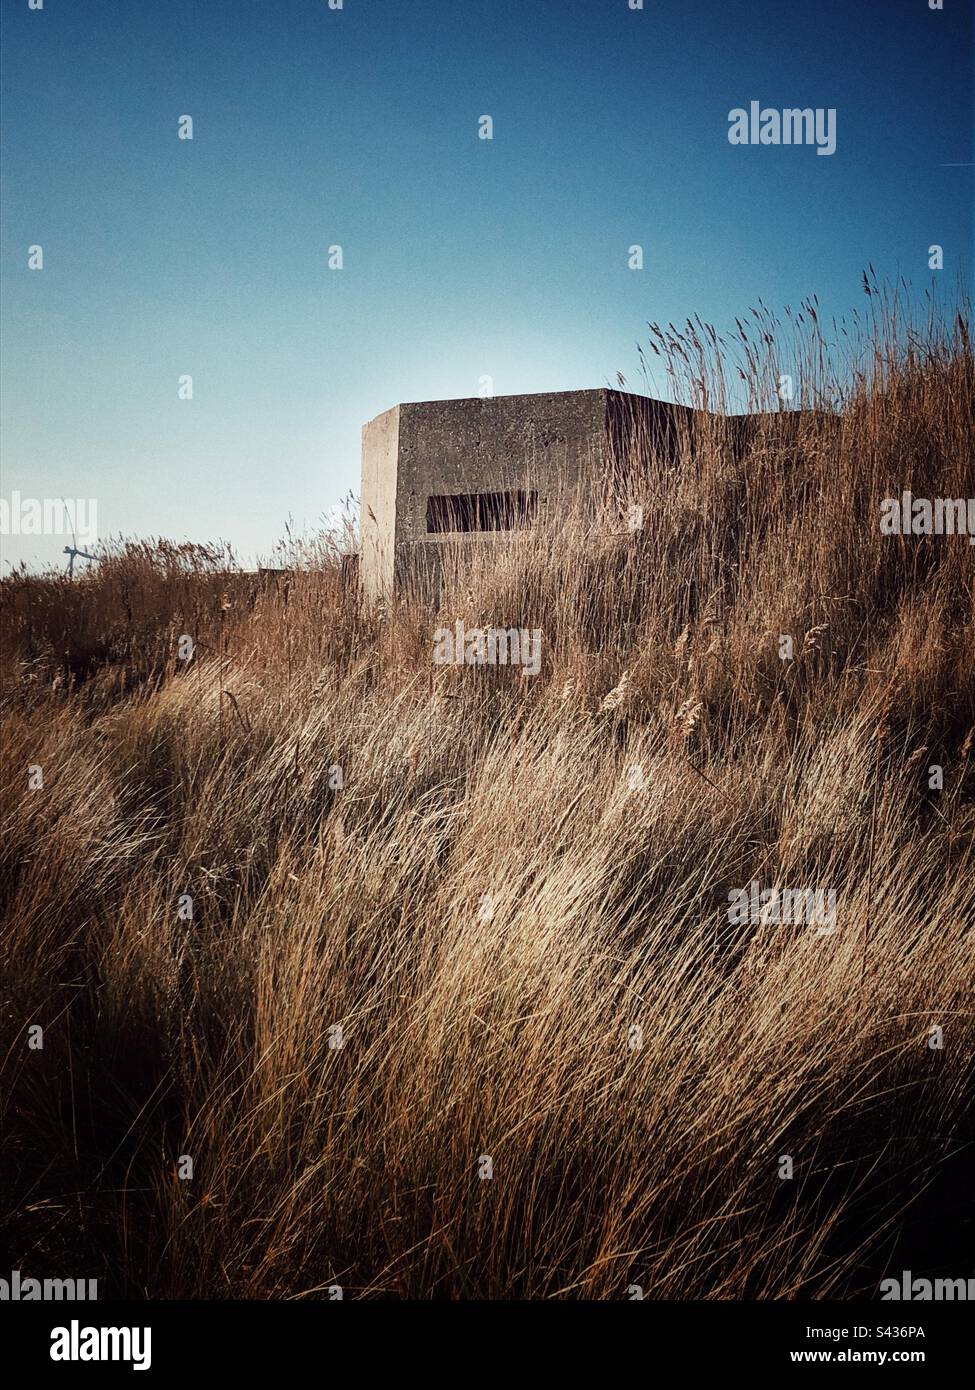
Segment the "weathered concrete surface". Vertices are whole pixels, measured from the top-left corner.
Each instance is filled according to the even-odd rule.
[[[378,416],[362,428],[362,476],[360,520],[361,542],[360,578],[365,596],[371,603],[392,590],[394,572],[400,407],[396,406]]]
[[[427,509],[430,497],[522,491],[531,493],[539,516],[575,496],[593,492],[605,478],[613,458],[624,458],[634,437],[675,454],[680,434],[693,428],[694,411],[607,388],[591,390],[400,404],[364,426],[362,438],[362,585],[367,598],[374,600],[401,583],[410,571],[436,575],[443,546],[457,540],[457,532],[428,530]],[[465,543],[489,544],[497,532],[465,532]]]

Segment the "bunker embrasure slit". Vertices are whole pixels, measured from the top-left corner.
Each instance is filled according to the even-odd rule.
[[[426,518],[426,533],[493,531],[510,529],[531,524],[537,512],[537,491],[514,490],[472,494],[432,495],[427,499]]]

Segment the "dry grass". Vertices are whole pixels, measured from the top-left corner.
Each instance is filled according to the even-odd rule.
[[[321,1298],[336,1283],[351,1297],[626,1297],[630,1283],[659,1298],[825,1297],[872,1293],[885,1267],[969,1274],[975,798],[975,550],[965,538],[881,537],[882,497],[973,495],[973,362],[965,321],[911,323],[868,282],[874,316],[839,327],[830,353],[811,304],[783,328],[761,310],[731,342],[703,327],[656,331],[658,359],[692,403],[728,404],[740,365],[749,404],[762,405],[783,353],[819,411],[787,430],[774,418],[736,456],[718,424],[676,471],[646,449],[598,516],[538,530],[455,575],[437,617],[410,599],[364,614],[328,558],[264,589],[198,551],[123,546],[90,577],[6,580],[3,729],[0,1244],[25,1273],[100,1276],[105,1294]],[[543,672],[431,667],[432,629],[455,618],[543,629]],[[757,878],[764,886],[826,884],[838,891],[838,928],[728,926],[728,891]],[[642,532],[614,519],[630,500],[646,508]],[[28,1025],[45,1026],[43,1051],[27,1048]],[[176,658],[181,633],[197,642],[191,663]],[[779,659],[779,634],[794,636],[794,661]],[[929,789],[929,765],[944,766],[944,790]],[[28,790],[27,766],[43,768],[43,790]],[[183,1154],[195,1161],[191,1182],[176,1175]],[[793,1156],[794,1179],[779,1179],[780,1156]]]

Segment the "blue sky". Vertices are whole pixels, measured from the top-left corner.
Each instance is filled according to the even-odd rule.
[[[246,560],[269,552],[289,516],[308,527],[358,483],[360,425],[396,401],[476,395],[485,375],[499,394],[605,385],[621,370],[635,385],[648,319],[681,322],[696,312],[722,329],[760,297],[775,309],[815,292],[828,313],[860,305],[863,267],[928,286],[927,246],[945,246],[945,281],[971,272],[973,252],[973,89],[971,0],[855,0],[647,0],[643,12],[616,0],[345,0],[341,11],[320,0],[50,0],[1,0],[4,46],[2,495],[97,498],[99,533],[230,540]],[[728,112],[754,100],[771,107],[835,107],[838,149],[824,158],[813,148],[729,145]],[[58,561],[64,537],[3,537],[3,563]],[[628,270],[627,249],[644,246],[645,270]],[[27,248],[43,245],[44,270],[27,269]],[[479,115],[494,118],[494,140],[477,139]],[[342,245],[344,269],[328,270],[328,247]],[[193,401],[178,399],[178,379],[193,375]],[[194,118],[193,141],[176,138],[183,114]]]

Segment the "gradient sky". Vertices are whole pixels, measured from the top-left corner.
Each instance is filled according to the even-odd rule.
[[[498,394],[604,386],[621,370],[635,385],[648,319],[681,322],[696,312],[722,329],[760,296],[774,309],[815,291],[827,313],[862,305],[862,268],[928,286],[927,246],[945,246],[945,278],[971,274],[973,251],[972,0],[839,0],[648,0],[640,13],[623,0],[345,0],[341,12],[320,0],[49,0],[35,13],[25,0],[2,0],[4,50],[2,495],[97,498],[100,538],[119,534],[230,541],[246,561],[269,552],[289,516],[308,527],[358,483],[360,426],[396,401],[476,395],[485,374]],[[830,158],[808,147],[735,147],[728,143],[728,112],[755,99],[767,107],[836,107],[838,147]],[[60,561],[63,538],[4,537],[3,563]],[[645,271],[626,268],[631,243],[644,245]],[[27,270],[29,245],[44,246],[44,271]],[[494,117],[494,141],[477,139],[479,115]],[[327,269],[329,245],[342,244],[345,269]],[[192,374],[194,401],[178,400],[177,379]],[[194,119],[193,142],[176,138],[182,114]]]

